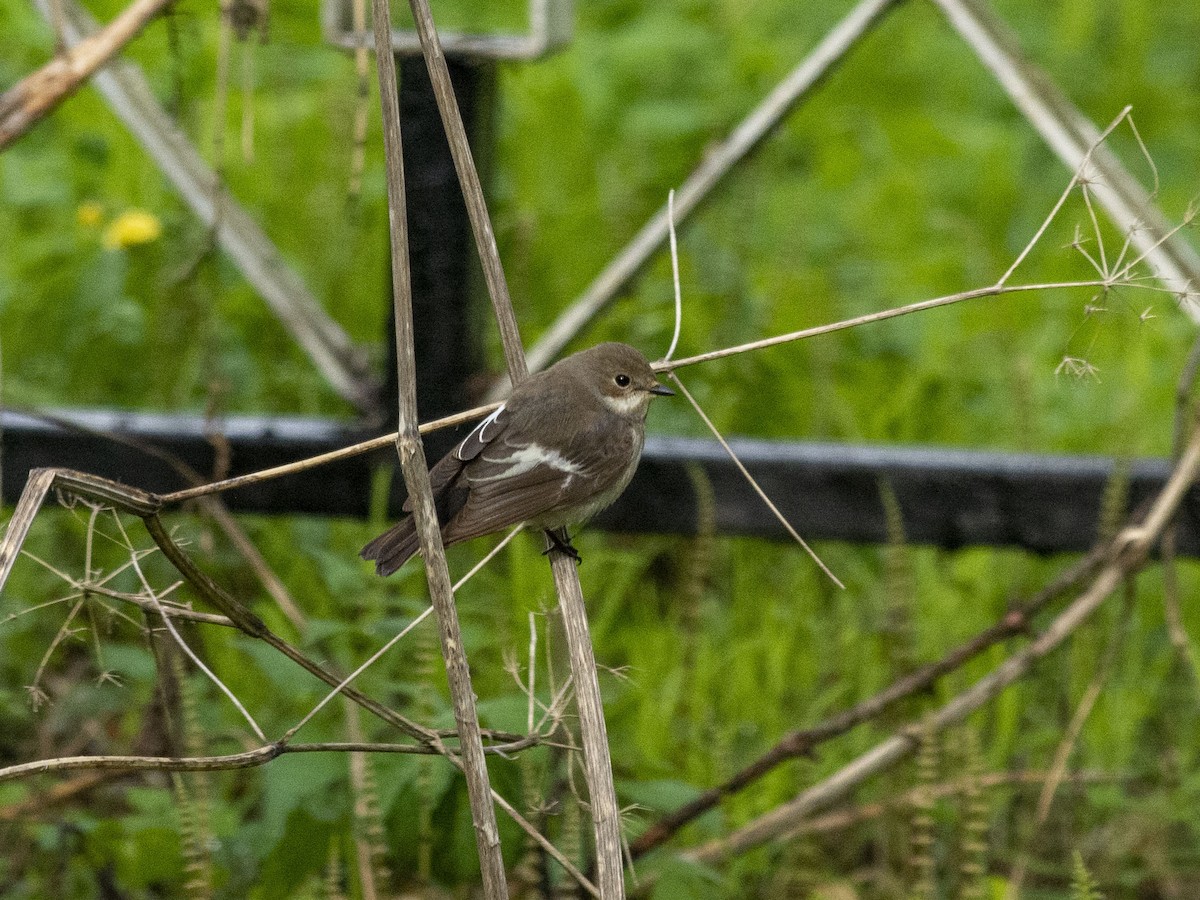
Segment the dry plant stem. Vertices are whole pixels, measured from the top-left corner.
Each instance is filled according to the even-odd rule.
[[[325,670],[269,631],[261,621],[197,569],[162,527],[155,514],[163,502],[152,494],[95,476],[65,470],[37,469],[32,471],[0,545],[0,592],[36,512],[51,489],[55,488],[90,501],[104,503],[142,517],[161,549],[198,592],[207,600],[232,615],[221,619],[251,636],[261,639],[330,686],[336,687],[342,679]],[[436,733],[413,722],[348,686],[340,693],[385,722],[416,738],[419,743],[411,750],[401,750],[402,745],[373,745],[358,747],[328,744],[326,749],[449,754]],[[598,889],[543,835],[505,799],[493,790],[493,799],[522,829],[552,857],[592,896],[599,896]],[[489,734],[508,743],[485,749],[486,753],[513,753],[530,744],[531,737],[510,740],[511,735]],[[26,773],[47,770],[54,767],[53,760],[27,764]],[[89,768],[83,760],[66,763],[67,768]],[[450,762],[461,769],[462,764],[454,755],[448,755]],[[282,752],[299,752],[309,745],[287,748]]]
[[[94,502],[98,502],[141,517],[149,533],[166,557],[197,592],[226,615],[233,625],[248,635],[262,640],[329,685],[336,686],[342,679],[311,660],[270,631],[261,619],[225,591],[197,567],[168,534],[157,514],[162,502],[155,495],[99,477],[67,470],[35,469],[31,473],[0,546],[0,592],[4,585],[38,508],[52,488]],[[373,714],[421,742],[431,745],[438,741],[438,735],[353,689],[347,688],[342,692]]]
[[[21,526],[33,513],[21,513],[22,509],[35,511],[58,478],[59,487],[73,487],[80,495],[94,500],[99,499],[120,506],[127,495],[130,511],[146,514],[155,507],[151,495],[91,476],[52,470],[35,470],[10,524],[0,555],[11,545],[18,548],[27,528]],[[341,693],[389,724],[417,737],[420,743],[406,750],[404,745],[302,745],[275,749],[272,756],[263,749],[251,752],[254,759],[266,762],[283,752],[310,752],[317,748],[337,751],[434,753],[448,754],[437,734],[414,724],[351,688],[343,688]],[[597,888],[503,797],[493,792],[494,801],[592,896],[600,896]],[[255,630],[256,617],[244,610],[231,617],[252,636],[259,637],[331,686],[340,682],[268,631]],[[59,769],[87,769],[91,758],[70,759],[61,765],[53,760],[25,764],[12,777]],[[209,601],[224,609],[226,602],[241,607],[233,598],[223,599],[220,588],[203,580],[195,586]],[[516,752],[539,741],[531,736],[485,749],[486,753],[508,754]],[[179,561],[185,563],[184,576],[196,573],[194,567],[158,524],[160,541],[173,546]],[[136,763],[133,768],[205,768],[203,763],[184,761],[163,764]],[[246,763],[240,754],[227,757],[233,767],[260,763]],[[461,761],[450,754],[449,760],[461,769]],[[0,770],[0,780],[10,777],[8,769]],[[213,767],[223,769],[222,756]]]
[[[771,133],[788,113],[837,65],[844,56],[880,19],[896,0],[861,0],[718,146],[705,152],[703,159],[678,190],[675,203],[676,223],[682,223],[734,167]],[[528,363],[531,370],[537,371],[545,367],[631,282],[668,237],[669,210],[664,206],[651,218],[575,300],[571,302],[529,350]]]
[[[197,655],[183,638],[174,624],[171,617],[164,610],[152,586],[143,571],[138,560],[138,554],[121,521],[119,513],[113,511],[113,518],[122,538],[124,544],[130,553],[133,568],[142,586],[144,592],[154,605],[167,630],[180,649],[191,661],[229,700],[251,727],[256,737],[263,742],[267,741],[266,735],[250,712],[233,692],[205,662]]]
[[[75,91],[99,68],[139,33],[147,23],[164,10],[173,0],[136,0],[116,18],[96,34],[66,50],[0,96],[0,151],[7,147]]]
[[[3,540],[0,544],[0,591],[2,591],[38,510],[49,492],[54,487],[85,499],[120,508],[141,516],[154,515],[160,507],[158,500],[151,494],[101,478],[64,470],[41,468],[30,471],[25,487],[10,519]]]
[[[881,817],[891,811],[911,808],[914,802],[923,798],[934,800],[957,796],[972,787],[982,790],[1008,786],[1042,785],[1049,776],[1047,772],[997,772],[974,778],[964,778],[942,784],[915,788],[884,803],[873,803],[841,810],[805,821],[783,836],[782,840],[791,840],[806,834],[826,833],[850,828]],[[1107,783],[1121,780],[1121,776],[1108,774],[1084,772],[1067,777],[1073,783]]]
[[[1116,536],[1112,555],[1088,587],[1034,641],[927,718],[928,727],[939,730],[962,720],[1027,673],[1036,662],[1063,643],[1132,572],[1138,571],[1200,470],[1200,434],[1194,437],[1143,523],[1126,527]],[[725,837],[703,845],[685,854],[688,859],[711,864],[747,851],[789,832],[810,815],[837,802],[869,777],[912,754],[919,741],[919,730],[914,728],[893,735],[818,784]]]
[[[1041,291],[1112,286],[1115,282],[1104,280],[1013,285],[995,285],[914,303],[853,318],[771,337],[669,362],[663,361],[652,364],[657,372],[672,371],[683,367],[847,329],[871,323],[969,300],[1018,292]],[[199,497],[247,486],[393,446],[398,435],[393,432],[333,451],[267,469],[161,495],[162,504],[171,505]],[[482,418],[500,406],[497,401],[428,422],[419,428],[422,435]]]
[[[391,50],[389,0],[373,0],[376,57],[381,99],[389,209],[398,376],[398,432],[396,447],[418,534],[432,603],[435,609],[458,733],[460,758],[466,779],[485,898],[499,900],[508,896],[505,869],[469,669],[422,444],[417,415],[415,358],[401,129],[394,55]]]
[[[1006,900],[1019,900],[1035,842],[1048,816],[1057,789],[1065,778],[1067,766],[1080,734],[1112,672],[1122,641],[1134,598],[1131,581],[1127,579],[1125,583],[1126,600],[1116,632],[1111,635],[1099,667],[1090,680],[1055,751],[1052,763],[1039,795],[1032,833],[1007,882],[1005,893]]]
[[[201,510],[225,533],[226,537],[247,563],[288,620],[300,631],[306,626],[304,616],[281,580],[269,565],[219,497],[201,496],[196,499]],[[166,463],[185,480],[195,485],[204,485],[204,480],[196,470],[174,454],[146,441],[119,434],[87,427],[69,419],[30,409],[20,409],[24,414],[36,417],[65,429],[102,438],[130,448]],[[177,615],[199,621],[216,621],[224,617],[201,618],[208,614],[197,613]],[[135,603],[139,603],[137,598],[117,597]],[[232,624],[227,621],[220,621],[216,624]]]
[[[668,216],[669,244],[672,273],[674,307],[675,317],[673,335],[667,351],[663,358],[664,363],[669,361],[676,351],[681,333],[682,319],[682,300],[679,270],[677,237],[676,232],[674,202],[675,192],[673,188],[668,194],[668,202],[667,206]]]
[[[1039,132],[1048,145],[1070,169],[1079,173],[1120,231],[1126,233],[1159,278],[1174,293],[1188,292],[1200,283],[1200,259],[1193,248],[1182,239],[1164,240],[1171,228],[1144,189],[1108,148],[1098,147],[1099,131],[1042,72],[1025,57],[1014,35],[983,0],[933,0],[951,24],[989,70],[1019,110]],[[1186,312],[1194,321],[1199,313],[1195,304],[1183,304]]]
[[[1123,121],[1129,120],[1131,106],[1126,106],[1089,147],[1075,168],[1074,174],[1060,195],[1058,200],[1047,215],[1038,229],[1009,267],[997,282],[997,287],[1005,284],[1040,240],[1077,185],[1080,184],[1092,155],[1100,145],[1116,128]],[[1095,218],[1090,201],[1086,206],[1095,224]],[[1098,224],[1095,231],[1099,235]]]
[[[596,666],[583,597],[574,560],[559,551],[551,554],[554,575],[559,594],[559,605],[566,634],[580,720],[585,770],[597,848],[596,875],[604,899],[624,897],[620,811],[616,800],[601,696],[596,679]]]
[[[581,588],[573,562],[558,552],[550,554],[561,609],[572,625],[567,631],[585,751],[584,757],[597,850],[597,875],[600,894],[606,900],[619,900],[624,897],[620,818],[614,790],[600,691]],[[525,356],[479,178],[474,165],[446,63],[427,0],[409,0],[416,27],[465,200],[503,344],[511,384],[518,385],[528,374]],[[384,51],[379,28],[377,23],[377,54]]]
[[[366,742],[323,742],[287,745],[271,743],[240,753],[199,757],[167,757],[103,755],[52,758],[0,768],[0,784],[46,773],[83,770],[114,771],[218,771],[261,766],[285,754],[327,752],[350,753],[393,753],[414,755],[443,755],[444,751],[428,745]],[[536,736],[508,743],[489,746],[485,752],[496,755],[506,755],[537,745]]]
[[[672,371],[684,367],[848,329],[909,314],[951,305],[968,300],[1019,292],[1061,290],[1061,289],[1111,287],[1118,282],[1102,279],[1093,280],[1016,285],[997,284],[882,310],[833,323],[816,326],[703,353],[670,362],[654,363],[654,369],[659,372]]]
[[[261,619],[201,571],[172,539],[157,516],[149,516],[144,519],[148,532],[171,563],[206,600],[225,613],[244,634],[261,640],[330,686],[337,687],[344,679],[313,661],[270,630]],[[440,742],[436,733],[381,704],[351,687],[343,687],[342,693],[371,713],[422,743],[433,746]]]
[[[178,619],[226,627],[235,627],[233,622],[226,616],[199,612],[186,607],[164,604],[160,601],[158,605],[142,596],[114,590],[90,583],[73,582],[73,586],[90,594],[100,595],[130,603],[145,611]]]
[[[825,574],[841,589],[845,589],[845,585],[832,572],[794,528],[745,467],[711,420],[677,376],[672,372],[669,378],[680,390],[729,456],[742,475],[793,539],[799,544]]]
[[[99,783],[132,771],[217,771],[258,766],[268,763],[279,756],[291,753],[320,752],[434,754],[443,752],[429,746],[371,743],[338,742],[284,746],[274,744],[237,754],[197,758],[118,756],[67,757],[22,764],[0,769],[0,783],[52,772],[83,770],[99,770],[94,782]],[[551,856],[592,896],[599,897],[599,891],[591,881],[503,798],[496,794],[496,803]],[[501,756],[534,745],[529,739],[487,748],[485,752]],[[25,815],[26,806],[19,804],[0,809],[0,821],[6,821],[10,811],[13,819]],[[95,784],[81,783],[77,790],[86,790]],[[44,808],[44,801],[39,800],[37,808]],[[48,791],[53,800],[55,788]]]
[[[171,505],[195,498],[239,488],[318,467],[337,461],[350,458],[394,446],[398,436],[397,431],[343,448],[293,462],[203,485],[164,494],[160,497],[163,504]],[[452,427],[484,417],[499,407],[498,402],[474,408],[437,419],[420,426],[419,432],[422,436],[444,428]]]
[[[875,695],[815,725],[788,733],[769,750],[721,784],[706,791],[693,800],[654,823],[630,847],[631,856],[638,858],[666,842],[684,826],[715,807],[722,799],[742,790],[782,763],[811,753],[820,744],[846,733],[858,725],[873,720],[899,701],[927,690],[941,677],[956,670],[998,642],[1026,631],[1034,617],[1058,596],[1071,589],[1096,570],[1109,550],[1105,547],[1093,551],[1066,569],[1026,604],[1009,612],[999,621],[949,652],[939,660],[924,666],[896,681]]]

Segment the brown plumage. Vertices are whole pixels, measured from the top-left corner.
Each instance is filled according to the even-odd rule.
[[[521,523],[552,531],[587,519],[615,500],[631,480],[642,451],[646,413],[652,396],[673,393],[658,383],[652,369],[642,353],[622,343],[605,343],[570,356],[519,384],[501,408],[480,423],[459,445],[430,470],[430,479],[444,544],[448,546]],[[360,556],[375,562],[378,574],[386,576],[397,570],[420,549],[409,501],[403,507],[408,516],[364,547]]]

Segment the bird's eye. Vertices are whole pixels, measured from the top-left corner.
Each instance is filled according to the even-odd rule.
[[[619,387],[628,387],[632,381],[627,374],[621,373],[615,376],[614,381]]]

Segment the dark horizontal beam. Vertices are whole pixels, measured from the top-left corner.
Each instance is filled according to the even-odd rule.
[[[1095,538],[1105,487],[1113,475],[1114,461],[1103,457],[1033,455],[926,448],[741,440],[732,442],[745,464],[801,534],[808,538],[880,543],[888,535],[880,485],[890,483],[902,513],[908,541],[952,548],[974,545],[1011,545],[1043,553],[1086,550]],[[56,411],[55,422],[11,411],[0,413],[4,501],[15,502],[32,467],[72,467],[161,493],[188,485],[184,478],[150,448],[172,455],[208,478],[213,469],[216,443],[200,416],[88,411]],[[640,470],[624,496],[595,522],[595,527],[624,532],[694,533],[696,526],[696,478],[699,473],[711,484],[718,533],[782,538],[784,533],[717,444],[707,440],[649,436]],[[390,449],[230,492],[224,496],[234,510],[364,517],[374,468],[393,463]],[[372,436],[355,427],[327,419],[230,417],[220,424],[219,440],[229,448],[232,475],[253,471],[343,447]],[[1144,459],[1133,462],[1128,475],[1131,506],[1151,496],[1170,474],[1167,460]],[[1200,494],[1193,493],[1181,510],[1181,551],[1200,556]],[[456,436],[443,431],[430,441],[430,456],[445,452]],[[393,511],[402,499],[398,486]]]

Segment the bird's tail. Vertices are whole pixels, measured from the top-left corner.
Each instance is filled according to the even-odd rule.
[[[406,516],[397,524],[367,544],[360,552],[361,558],[375,562],[377,575],[388,576],[401,568],[419,550],[419,540],[416,533],[414,517],[410,514]]]

